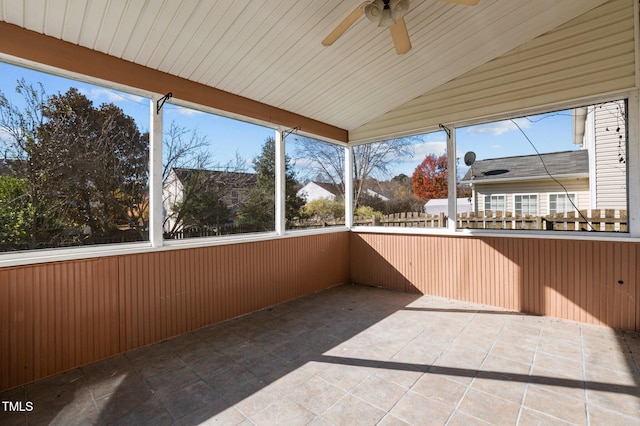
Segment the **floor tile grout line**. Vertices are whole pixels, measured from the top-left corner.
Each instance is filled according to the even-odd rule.
[[[637,381],[640,380],[640,366],[636,361],[635,357],[631,355],[633,353],[625,333],[621,333],[619,339],[621,338],[624,343],[625,348],[631,356],[629,356],[630,364],[633,366],[635,375],[638,377]]]
[[[585,404],[584,406],[587,426],[591,424],[590,413],[590,407],[588,394],[587,383],[586,369],[585,360],[585,355],[584,340],[583,327],[579,325],[580,335],[580,350],[581,358],[582,374],[584,394],[584,398]]]
[[[376,408],[380,408],[382,412],[385,411],[385,415],[383,418],[389,413],[389,410],[385,410],[380,407],[378,407],[352,393],[353,390],[359,386],[370,377],[371,377],[376,373],[371,373],[355,385],[348,391],[343,389],[336,385],[331,383],[323,378],[317,374],[312,377],[318,377],[323,380],[324,380],[333,385],[344,391],[344,393],[338,400],[328,407],[318,416],[326,420],[323,415],[345,398],[349,395],[358,399]]]
[[[581,363],[579,367],[583,378],[583,383],[578,383],[577,392],[572,394],[573,398],[580,400],[582,394],[587,408],[588,420],[591,423],[595,422],[599,415],[607,415],[621,419],[628,419],[639,420],[632,414],[624,414],[617,411],[614,405],[609,404],[608,401],[599,401],[597,396],[592,393],[587,396],[587,392],[593,389],[600,389],[591,387],[586,378],[591,376],[592,373],[600,372],[606,374],[605,370],[600,371],[601,368],[608,370],[600,365],[604,359],[593,351],[594,347],[594,337],[604,338],[595,333],[592,329],[590,325],[578,325],[577,329],[571,330],[564,328],[555,328],[551,325],[545,323],[546,326],[531,327],[531,339],[527,342],[527,346],[531,351],[531,343],[535,343],[532,356],[531,364],[524,368],[529,370],[529,377],[522,377],[525,391],[522,396],[517,419],[518,422],[523,423],[529,418],[529,414],[534,413],[542,414],[551,418],[558,418],[545,411],[539,411],[546,409],[540,406],[540,410],[531,408],[531,403],[527,399],[531,400],[534,396],[536,389],[541,389],[545,382],[539,382],[533,378],[533,370],[537,372],[542,367],[548,366],[542,363],[546,358],[547,355],[558,356],[559,359],[564,357],[554,354],[552,350],[545,351],[546,348],[545,343],[548,336],[555,335],[558,339],[562,339],[562,334],[566,332],[569,336],[572,332],[576,339],[572,339],[575,345],[579,345],[579,355],[575,354],[573,358],[576,362],[579,357]],[[477,326],[481,315],[477,312],[469,312],[473,315],[465,315],[466,318],[462,321],[453,323],[451,327],[447,328],[447,321],[444,321],[445,327],[442,327],[444,338],[437,344],[430,345],[428,338],[431,336],[429,328],[418,324],[411,324],[411,332],[406,334],[410,342],[418,341],[415,347],[410,348],[411,353],[407,352],[407,356],[412,356],[418,364],[423,364],[425,368],[418,368],[414,371],[418,374],[412,374],[407,377],[407,380],[395,381],[399,384],[404,382],[403,389],[398,389],[396,395],[402,395],[400,398],[388,399],[389,403],[397,402],[388,410],[382,409],[383,413],[379,413],[382,422],[385,418],[393,419],[394,415],[390,413],[391,409],[396,405],[398,400],[410,393],[420,394],[410,389],[415,389],[416,381],[425,376],[431,367],[431,364],[441,360],[447,350],[451,350],[454,342],[458,342],[457,348],[461,348],[462,344],[466,343],[465,336],[460,336],[463,332],[467,336],[473,337],[475,331],[481,331]],[[484,358],[473,357],[477,360],[481,362],[482,367],[478,367],[478,371],[485,366],[492,365],[495,360],[499,366],[500,360],[496,360],[494,350],[498,353],[498,345],[509,335],[508,331],[513,329],[510,325],[515,323],[514,317],[507,316],[502,324],[502,328],[498,333],[497,337],[493,336],[493,344],[491,344],[491,336],[487,333],[486,339],[482,339],[483,347],[487,347],[487,343],[492,345],[486,354],[475,354],[478,355],[484,355]],[[197,377],[202,380],[202,377],[192,369],[196,368],[203,373],[203,377],[210,377],[211,369],[206,366],[200,369],[200,364],[194,359],[188,362],[190,358],[186,356],[183,360],[182,351],[177,349],[175,345],[164,347],[164,352],[182,360],[182,365],[187,365],[189,369],[194,372],[195,377],[188,379],[193,381]],[[145,357],[152,357],[151,353],[147,354],[142,354],[144,358],[136,358],[134,355],[133,359],[138,367],[135,368],[130,358],[124,353],[123,355],[130,367],[131,376],[137,375],[141,379],[140,381],[150,388],[149,383],[155,383],[157,380],[152,380],[156,375],[146,377],[140,374],[141,371],[148,375],[150,373],[157,370],[147,370],[145,367]],[[83,388],[88,390],[91,397],[91,402],[88,401],[86,406],[90,407],[92,403],[96,408],[96,403],[101,401],[101,399],[96,400],[95,396],[101,393],[99,388],[93,389],[86,379],[99,379],[103,377],[102,370],[88,371],[80,367],[81,377],[84,377],[86,382]],[[368,370],[368,374],[347,392],[343,391],[339,398],[340,399],[344,398],[346,394],[350,394],[359,400],[363,400],[373,406],[380,408],[377,403],[373,403],[366,400],[367,394],[362,394],[355,390],[366,380],[375,375],[380,371],[388,371],[382,366],[376,366],[374,363],[374,368]],[[272,382],[274,375],[262,375],[261,370],[254,369],[253,364],[243,363],[237,360],[233,360],[239,365],[242,365],[245,371],[265,382]],[[403,349],[397,350],[399,345],[395,344],[389,347],[394,350],[388,351],[384,354],[384,358],[380,358],[381,362],[391,361],[391,357],[395,356],[410,345],[403,339],[395,343],[401,343]],[[468,374],[474,378],[465,393],[464,398],[472,398],[469,389],[472,385],[478,385],[483,380],[483,376],[477,373],[470,372]],[[271,354],[274,358],[281,359],[282,355],[277,355],[269,350],[272,346],[262,346],[259,342],[252,340],[256,337],[248,337],[246,338],[261,346],[265,353]],[[442,343],[443,350],[430,352],[428,360],[420,352],[421,347],[432,347],[436,349],[440,348]],[[634,339],[630,338],[622,342],[618,342],[625,350],[633,348],[635,344]],[[312,369],[305,376],[307,381],[311,377],[316,377],[323,373],[316,369]],[[638,372],[633,370],[633,365],[629,368],[631,375],[626,377],[638,380]],[[501,323],[496,323],[493,319],[489,322],[493,331],[489,334],[495,334],[497,330],[495,327]],[[104,417],[100,421],[100,412],[96,410],[99,416],[95,423],[101,425],[105,423],[108,417]],[[486,392],[477,388],[477,392],[481,392],[487,395],[493,395],[491,389],[487,388]],[[457,411],[458,415],[464,414],[465,416],[469,415],[469,419],[476,418],[461,410]],[[213,349],[217,353],[221,353],[218,345],[212,345]],[[457,329],[459,333],[452,335],[448,335],[447,330],[455,331]],[[602,382],[609,382],[610,385],[615,385],[615,380],[611,379]],[[577,371],[571,375],[575,378],[580,377]],[[356,358],[370,358],[365,354],[361,356],[356,356]],[[460,418],[457,416],[448,423],[453,423]],[[560,391],[564,388],[562,387],[552,389],[552,391]],[[209,379],[204,382],[208,385],[214,383]],[[156,385],[156,389],[164,389],[163,385]],[[458,407],[466,408],[466,404],[459,404]],[[23,386],[21,392],[24,394],[27,388]],[[108,395],[115,393],[108,388],[103,388],[109,390]],[[292,393],[288,393],[288,398],[293,399]],[[387,338],[392,338],[393,334],[386,334]],[[197,336],[197,340],[205,340],[203,337]],[[165,408],[168,407],[160,401],[161,406]],[[215,396],[219,392],[214,392],[209,395]],[[598,367],[597,371],[592,370],[591,367]],[[249,418],[247,424],[254,424]],[[298,361],[293,361],[292,365],[297,365]],[[287,366],[285,365],[282,371],[287,371]],[[170,418],[174,417],[167,409]],[[321,419],[321,415],[315,415],[316,418]],[[313,353],[321,353],[316,350],[312,350]],[[609,363],[605,366],[613,366],[613,364]],[[562,374],[562,370],[558,370],[557,373]],[[390,382],[394,382],[392,374]],[[598,355],[593,359],[592,354]],[[588,401],[589,396],[594,400]],[[505,353],[508,354],[509,345]],[[323,361],[330,365],[330,361]],[[537,333],[537,342],[534,338]],[[121,387],[118,383],[116,389]],[[295,358],[298,360],[307,358]],[[594,363],[594,359],[598,361],[600,362]],[[405,383],[411,383],[408,387]],[[356,393],[362,395],[361,397],[356,395]],[[436,330],[435,326],[430,329]],[[212,342],[215,340],[205,339]],[[232,403],[227,406],[234,406]],[[161,350],[163,346],[158,346]],[[214,386],[214,391],[218,390]],[[370,365],[365,363],[363,366]],[[435,375],[437,372],[430,373]],[[529,390],[533,393],[528,394]],[[619,340],[623,339],[619,336]],[[295,372],[295,368],[291,370]],[[150,399],[146,401],[154,401]],[[385,407],[389,405],[385,403]],[[240,332],[240,329],[235,330]],[[171,402],[165,399],[170,404]]]
[[[138,374],[141,380],[142,380],[153,396],[161,405],[175,422],[178,422],[180,419],[175,418],[174,414],[169,410],[163,401],[159,398],[157,394],[146,379],[145,377],[134,364],[130,358],[125,355],[127,354],[125,351],[124,355],[128,362],[131,366],[134,371]],[[146,346],[147,347],[155,345],[159,345],[163,341]],[[180,358],[176,356],[179,359],[186,365],[185,361]]]
[[[518,415],[516,419],[516,424],[519,424],[521,419],[522,413],[525,407],[525,403],[530,384],[530,381],[532,376],[539,349],[542,333],[544,327],[544,323],[541,323],[538,330],[538,334],[535,348],[528,375],[529,378],[525,384],[523,395],[521,399],[520,406],[518,411]]]
[[[97,405],[97,402],[93,391],[89,386],[88,389],[90,396],[91,394],[91,399],[94,407],[98,416],[98,420],[99,424],[104,424],[100,417],[100,411]],[[87,375],[84,369],[81,366],[81,370],[85,379],[87,378]]]
[[[420,376],[410,385],[406,387],[406,390],[389,409],[383,410],[386,413],[378,423],[380,423],[386,417],[392,415],[391,412],[396,405],[410,392],[412,387],[427,373],[425,372],[421,372]],[[434,362],[442,356],[442,355],[449,347],[468,326],[478,314],[477,310],[473,316],[469,319],[465,325],[458,333],[446,348],[442,350]],[[429,330],[429,328],[425,328],[415,336],[401,348],[392,355],[387,361],[390,361],[419,337]],[[368,376],[350,390],[341,398],[331,406],[334,406],[348,394],[370,404],[371,403],[351,393],[353,390],[367,379],[376,374],[374,373]],[[331,407],[324,411],[327,412]]]
[[[415,380],[407,389],[401,397],[389,408],[388,413],[390,413],[393,409],[411,390],[416,383],[423,377],[427,374],[429,369],[437,360],[441,358],[446,351],[460,335],[478,315],[479,311],[476,310],[463,327],[459,331],[456,335],[449,343],[440,353],[433,361],[426,371],[421,373],[420,377]],[[429,329],[425,329],[420,335],[415,337],[412,341],[416,340],[419,336],[425,333]],[[403,350],[401,349],[392,356],[391,359]],[[411,341],[407,345],[403,346],[403,349],[407,347]]]
[[[451,412],[449,416],[445,422],[445,426],[449,424],[453,417],[458,411],[461,404],[470,390],[476,379],[477,375],[475,376],[467,386],[464,392]],[[506,325],[509,320],[507,318],[503,323],[499,333],[494,337],[494,341],[480,364],[477,371],[481,371],[480,370],[486,361],[489,355],[495,346],[498,339],[505,329]],[[475,314],[461,332],[461,334],[474,319],[480,314],[477,310]],[[458,338],[460,334],[457,335],[455,340]]]

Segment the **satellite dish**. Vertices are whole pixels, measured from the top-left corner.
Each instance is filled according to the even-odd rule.
[[[476,154],[472,151],[468,151],[464,156],[464,161],[465,165],[469,166],[469,167],[473,165],[476,159]]]

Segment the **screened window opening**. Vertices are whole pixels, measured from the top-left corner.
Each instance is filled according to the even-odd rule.
[[[458,154],[466,160],[460,186],[470,192],[472,211],[458,214],[457,228],[478,229],[566,230],[621,232],[627,232],[627,100],[617,100],[575,108],[455,129]]]
[[[208,237],[246,233],[267,232],[275,230],[275,130],[260,126],[169,103],[164,105],[163,120],[163,230],[165,239],[178,239]]]
[[[149,150],[149,100],[132,94],[35,71],[0,62],[0,145],[0,252],[143,241],[148,240],[149,215],[148,176]]]
[[[354,225],[361,226],[403,227],[422,228],[442,228],[447,226],[448,210],[448,178],[449,174],[447,144],[447,134],[443,131],[361,145],[354,147],[353,173],[354,191]],[[463,208],[469,204],[466,197],[459,200],[458,209]]]
[[[345,148],[342,146],[299,135],[290,135],[285,139],[286,155],[286,207],[285,212],[287,229],[297,229],[318,228],[345,225]]]

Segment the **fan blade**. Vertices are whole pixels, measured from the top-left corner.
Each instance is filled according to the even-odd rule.
[[[403,17],[397,20],[395,24],[389,27],[393,41],[397,54],[403,54],[408,52],[412,48],[409,36],[405,22]]]
[[[456,3],[470,6],[474,6],[478,4],[479,2],[479,0],[438,0],[440,1]]]
[[[327,46],[331,45],[350,27],[364,14],[363,10],[360,6],[352,11],[322,42],[322,45]]]

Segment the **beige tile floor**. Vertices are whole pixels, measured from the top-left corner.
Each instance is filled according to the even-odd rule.
[[[33,402],[34,411],[24,414],[0,413],[0,424],[127,424],[154,425],[237,424],[390,425],[559,424],[628,425],[640,423],[640,334],[615,332],[606,328],[507,312],[484,306],[353,285],[346,285],[285,303],[241,318],[205,328],[0,394],[0,400]]]

